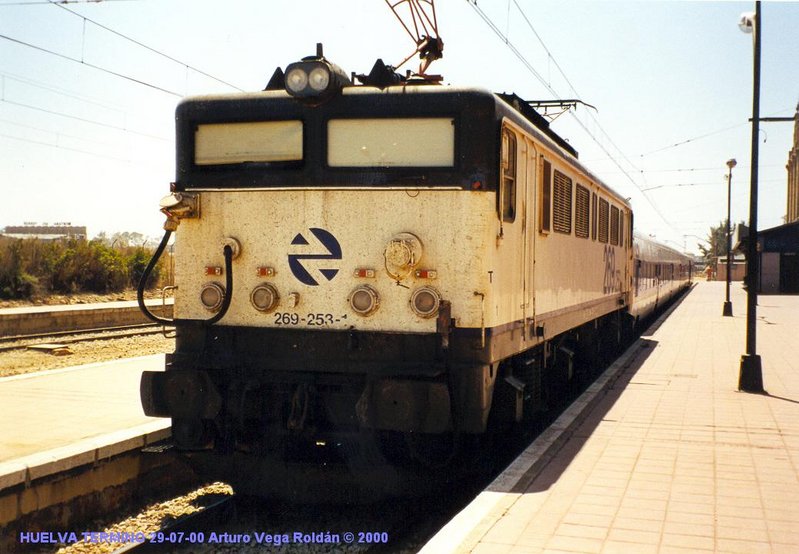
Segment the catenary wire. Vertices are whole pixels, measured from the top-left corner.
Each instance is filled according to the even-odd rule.
[[[126,35],[94,20],[78,13],[74,11],[54,0],[49,0],[50,3],[64,10],[73,15],[91,23],[96,26],[106,31],[122,38],[136,45],[197,73],[239,91],[244,91],[241,88],[186,63]]]
[[[181,98],[184,96],[179,93],[118,72],[82,60],[39,46],[2,34],[0,34],[0,38],[24,46],[64,59],[125,79],[138,84]]]
[[[38,111],[45,113],[75,120],[107,128],[114,129],[160,141],[170,142],[169,138],[154,135],[133,130],[123,127],[90,119],[77,116],[24,103],[2,98],[0,101],[1,102]]]
[[[678,233],[656,204],[642,189],[643,188],[621,164],[618,158],[612,155],[605,145],[590,131],[583,121],[571,112],[571,114],[576,122],[618,168],[641,194],[653,210],[660,218],[673,232]],[[507,36],[495,25],[491,19],[477,4],[476,0],[467,0],[474,10],[525,66],[554,97],[560,96],[551,85],[534,69],[532,65],[511,42]],[[635,167],[601,127],[595,118],[594,123],[600,128],[608,140],[621,155],[623,159],[640,173],[639,169]],[[559,67],[557,63],[553,58],[555,65]]]

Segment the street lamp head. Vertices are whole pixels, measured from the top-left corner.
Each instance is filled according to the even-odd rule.
[[[726,163],[727,167],[730,169],[734,168],[737,164],[737,161],[733,158],[731,159],[729,159]]]
[[[754,27],[755,13],[753,12],[745,12],[740,15],[739,23],[739,27],[742,32],[749,34],[753,32]]]

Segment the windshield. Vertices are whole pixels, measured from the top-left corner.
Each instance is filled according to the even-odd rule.
[[[330,167],[453,167],[455,158],[455,126],[453,118],[398,118],[394,119],[337,119],[328,121],[327,140],[327,162]]]

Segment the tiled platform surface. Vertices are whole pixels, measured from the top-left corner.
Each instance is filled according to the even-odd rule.
[[[154,355],[1,378],[0,383],[0,529],[15,528],[17,522],[40,510],[51,509],[62,515],[60,521],[65,524],[95,502],[95,493],[130,482],[164,462],[160,460],[141,461],[128,455],[170,437],[170,420],[144,417],[139,399],[139,380],[143,370],[163,369],[164,355]],[[9,547],[9,535],[0,533],[0,553]],[[84,507],[74,510],[73,500]]]
[[[759,296],[756,351],[761,355],[765,395],[737,392],[740,358],[745,346],[746,298],[739,284],[733,283],[732,296],[735,317],[721,317],[725,283],[700,281],[666,320],[647,333],[634,347],[615,380],[611,379],[560,449],[541,470],[528,471],[525,479],[500,477],[428,543],[422,552],[529,553],[594,553],[799,552],[799,296]]]
[[[169,427],[169,420],[147,417],[143,414],[139,397],[139,381],[143,370],[163,370],[164,355],[154,355],[9,377],[0,379],[0,468],[3,463],[89,440],[101,441],[109,434],[140,427],[148,431]]]

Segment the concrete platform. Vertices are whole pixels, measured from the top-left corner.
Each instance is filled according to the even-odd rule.
[[[100,455],[95,450],[107,449],[112,445],[155,433],[150,439],[169,436],[161,431],[168,428],[169,420],[144,416],[139,399],[139,382],[142,370],[163,370],[164,356],[162,354],[8,377],[0,379],[0,489],[16,484],[19,480],[9,481],[9,475],[16,475],[25,468],[37,467],[37,476],[28,474],[27,479],[34,478],[47,470],[44,465],[62,468],[71,463],[79,465],[84,457]]]
[[[35,306],[0,309],[0,337],[10,337],[29,334],[38,334],[70,330],[81,330],[150,323],[150,321],[140,312],[137,301],[118,301],[105,303]],[[165,309],[160,299],[146,300],[145,304],[158,316],[172,318],[173,298],[167,298]]]
[[[169,419],[144,417],[139,400],[139,380],[143,370],[163,370],[164,358],[164,354],[87,365],[4,378],[0,378],[0,530],[7,530],[8,526],[29,529],[41,524],[66,526],[102,506],[121,501],[129,489],[121,486],[144,478],[165,487],[160,479],[169,478],[172,459],[165,456],[144,460],[138,456],[142,447],[170,438]],[[16,548],[12,535],[0,533],[0,550]]]
[[[528,553],[765,552],[799,552],[799,296],[759,296],[757,340],[767,395],[737,392],[740,357],[745,349],[745,295],[739,284],[732,286],[733,317],[722,317],[724,282],[699,282],[668,318],[653,326],[587,393],[477,498],[426,544],[422,552]]]

